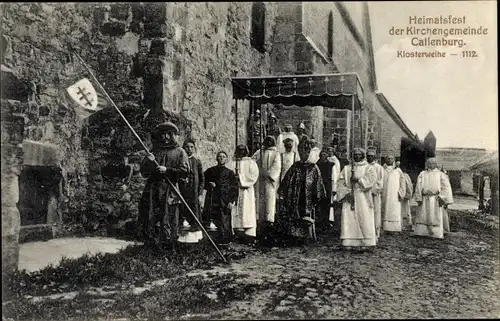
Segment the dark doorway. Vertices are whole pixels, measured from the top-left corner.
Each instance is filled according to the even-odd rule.
[[[18,207],[20,212],[21,222],[21,226],[52,223],[58,218],[57,207],[59,192],[59,184],[62,177],[60,168],[44,166],[25,166],[21,172],[19,179],[19,198]]]

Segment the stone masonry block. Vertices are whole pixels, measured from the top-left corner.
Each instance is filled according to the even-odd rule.
[[[93,11],[93,15],[94,23],[95,25],[100,26],[106,22],[108,21],[109,14],[108,9],[107,7],[103,6],[101,7],[95,7]]]
[[[126,31],[126,25],[124,22],[116,21],[109,21],[105,23],[104,23],[100,30],[103,35],[109,36],[113,36],[117,37],[125,35]]]
[[[166,53],[166,42],[169,40],[161,39],[155,39],[151,41],[150,50],[150,54],[155,55],[165,55]]]
[[[109,15],[112,18],[119,20],[126,20],[129,18],[130,12],[130,4],[128,3],[118,3],[116,4],[112,4],[111,7]]]
[[[155,23],[160,24],[164,23],[166,21],[167,9],[167,3],[165,2],[156,2],[154,3],[145,3],[143,4],[144,12],[144,21],[151,23]]]
[[[144,24],[144,37],[149,38],[155,38],[155,37],[159,38],[163,38],[168,36],[167,26],[163,23],[156,23],[145,20],[147,21]]]
[[[8,174],[10,175],[3,174],[2,177],[1,187],[2,189],[2,207],[7,206],[16,206],[19,200],[19,189],[18,176],[14,174]]]

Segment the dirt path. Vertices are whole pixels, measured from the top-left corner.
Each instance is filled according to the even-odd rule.
[[[238,279],[241,284],[256,283],[263,285],[264,289],[253,294],[245,300],[232,302],[228,308],[205,315],[189,315],[182,318],[241,319],[314,318],[443,318],[500,317],[500,309],[497,298],[499,294],[497,248],[492,241],[487,243],[478,237],[459,230],[443,241],[414,238],[407,234],[383,236],[375,253],[355,253],[342,251],[338,242],[330,240],[308,248],[273,249],[266,253],[255,253],[228,268],[215,269],[212,273],[235,273],[243,276]]]
[[[7,318],[26,320],[154,320],[225,319],[390,318],[458,318],[499,317],[500,277],[498,267],[498,237],[487,233],[476,234],[463,230],[453,232],[445,241],[411,237],[408,233],[382,236],[374,253],[345,252],[336,239],[324,239],[315,244],[304,247],[264,249],[252,249],[239,245],[233,245],[236,251],[243,249],[249,252],[245,258],[233,261],[230,265],[221,265],[208,269],[191,270],[160,280],[137,274],[138,278],[145,278],[148,282],[135,284],[121,284],[100,288],[87,288],[82,291],[60,294],[58,298],[34,297],[10,304]]]

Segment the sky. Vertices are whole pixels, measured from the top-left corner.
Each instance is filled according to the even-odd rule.
[[[498,107],[497,21],[496,1],[420,1],[404,2],[369,2],[378,90],[384,94],[410,129],[423,139],[431,129],[437,139],[437,147],[473,147],[491,149],[498,149]],[[464,47],[416,47],[411,44],[412,35],[389,35],[390,27],[403,28],[409,26],[409,16],[421,16],[432,17],[441,15],[446,16],[466,17],[466,23],[452,27],[481,27],[488,28],[488,34],[481,36],[449,36],[448,38],[463,38],[466,44]],[[436,50],[447,53],[445,58],[397,58],[397,50],[431,52]],[[460,53],[465,50],[477,52],[478,58],[463,58]],[[450,27],[450,25],[421,25],[418,27]],[[458,56],[450,56],[455,52]],[[432,36],[439,38],[443,36]]]

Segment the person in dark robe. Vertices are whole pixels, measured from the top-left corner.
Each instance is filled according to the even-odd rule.
[[[280,199],[279,206],[279,212],[276,218],[276,236],[279,243],[288,242],[294,243],[311,240],[315,240],[316,236],[315,231],[315,219],[317,206],[321,200],[326,197],[325,187],[323,183],[320,171],[317,165],[308,161],[309,154],[311,150],[311,145],[307,139],[303,139],[299,145],[299,151],[300,161],[293,164],[286,174],[278,190],[278,194]]]
[[[176,252],[176,242],[178,237],[179,227],[179,206],[182,202],[167,180],[167,177],[178,191],[178,182],[182,179],[186,178],[189,172],[189,162],[187,154],[179,145],[177,139],[179,130],[171,121],[157,125],[151,134],[153,145],[153,149],[142,161],[140,170],[142,176],[148,178],[139,205],[139,218],[142,229],[142,236],[145,240],[145,244],[150,245],[162,245],[167,243],[169,248]]]
[[[202,195],[204,187],[204,178],[202,164],[200,160],[194,156],[195,148],[195,141],[189,139],[184,142],[183,147],[188,156],[189,162],[189,173],[187,177],[179,182],[180,191],[186,202],[198,219],[201,220],[200,213],[200,206],[199,197]],[[186,220],[189,226],[184,236],[185,240],[182,242],[195,243],[203,237],[201,230],[198,224],[191,214],[186,206],[182,204],[180,208],[180,215],[183,221]]]
[[[330,208],[332,205],[331,196],[332,192],[333,170],[335,164],[329,156],[328,150],[324,149],[320,153],[320,158],[316,164],[320,171],[322,179],[325,189],[327,197],[322,199],[319,204],[319,212],[316,218],[316,220],[320,225],[325,227],[329,224]]]
[[[212,220],[217,227],[218,234],[216,240],[220,244],[227,244],[231,242],[233,238],[231,209],[238,197],[238,182],[235,173],[226,167],[228,157],[226,153],[222,151],[217,154],[217,165],[209,168],[205,171],[204,178],[204,187],[207,191],[203,214],[203,221],[205,226],[209,225]]]

